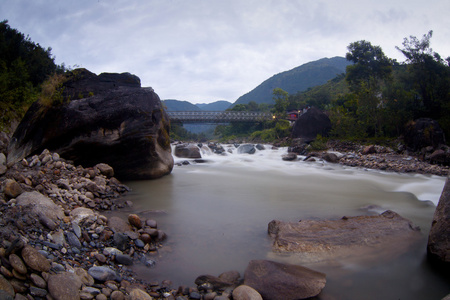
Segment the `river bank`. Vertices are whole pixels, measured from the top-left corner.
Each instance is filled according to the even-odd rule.
[[[2,188],[1,193],[0,220],[2,224],[0,254],[2,258],[2,276],[7,281],[2,281],[9,291],[13,289],[17,294],[15,299],[25,299],[26,294],[38,299],[45,299],[46,295],[58,291],[50,291],[54,285],[63,285],[72,286],[81,290],[82,299],[139,299],[139,289],[155,299],[198,299],[202,296],[215,297],[220,294],[210,285],[187,287],[173,287],[169,280],[161,282],[145,282],[136,279],[130,268],[130,264],[141,264],[150,269],[155,262],[152,257],[164,243],[165,234],[153,219],[141,219],[135,215],[125,220],[104,216],[101,212],[130,207],[133,203],[123,201],[122,196],[128,192],[128,188],[113,177],[113,169],[101,164],[91,168],[83,168],[61,158],[56,154],[45,151],[40,155],[31,157],[7,168],[0,178]],[[37,191],[62,209],[62,217],[56,219],[40,211],[34,211],[32,203],[21,204],[23,196]],[[384,157],[390,153],[358,154],[360,150],[336,153],[339,148],[310,156],[321,160],[325,153],[334,153],[337,157],[342,155],[338,162],[349,160],[349,164],[365,160],[375,162],[373,170],[383,163],[369,157]],[[27,261],[24,249],[29,249],[29,245],[38,251],[50,265],[43,271],[34,269]],[[418,163],[405,156],[397,158],[397,165],[406,166],[412,161],[416,166],[410,166],[411,171],[415,169]],[[427,174],[439,175],[433,172],[448,173],[448,168],[421,168]],[[16,257],[11,254],[17,255],[27,266],[26,270],[18,271],[20,263],[15,264]],[[223,296],[229,298],[232,292],[228,288]],[[35,257],[42,258],[39,254],[34,253]]]

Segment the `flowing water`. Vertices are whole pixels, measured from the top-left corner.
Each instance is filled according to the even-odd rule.
[[[167,232],[168,238],[153,259],[157,261],[156,267],[150,268],[137,265],[133,267],[138,276],[147,280],[161,281],[168,278],[175,284],[192,286],[196,277],[205,274],[217,275],[230,270],[238,270],[242,276],[249,261],[255,259],[268,259],[287,263],[300,264],[327,274],[327,284],[318,299],[440,299],[450,292],[449,280],[430,268],[426,260],[426,241],[435,207],[445,182],[445,177],[389,173],[353,168],[320,162],[309,163],[301,161],[287,162],[281,160],[281,155],[287,152],[285,148],[257,151],[254,155],[236,153],[236,149],[230,146],[233,152],[221,157],[203,149],[204,164],[191,161],[191,165],[175,166],[172,174],[157,180],[126,182],[133,189],[126,198],[134,202],[134,206],[124,213],[135,212],[145,219],[151,218],[158,221],[159,228]],[[271,252],[271,240],[267,234],[267,225],[271,220],[296,221],[303,219],[321,219],[379,213],[389,209],[394,211],[421,227],[423,239],[419,245],[393,261],[381,261],[376,264],[353,263],[343,261],[335,265],[305,264],[296,260],[295,256],[278,255]],[[174,158],[176,162],[186,160]]]

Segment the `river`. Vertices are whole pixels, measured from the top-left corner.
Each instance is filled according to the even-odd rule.
[[[125,182],[133,190],[126,196],[126,200],[132,200],[135,205],[122,213],[135,212],[145,219],[151,218],[157,220],[159,228],[167,232],[168,238],[153,259],[157,262],[155,267],[149,268],[137,265],[133,269],[138,277],[151,281],[171,280],[175,286],[182,285],[193,286],[196,276],[205,274],[218,275],[225,271],[238,270],[242,276],[249,261],[253,259],[267,259],[296,264],[303,264],[294,257],[277,255],[271,252],[271,240],[267,234],[267,225],[271,220],[296,221],[303,219],[323,219],[366,214],[376,214],[390,209],[409,219],[421,228],[423,239],[419,245],[394,261],[381,261],[376,264],[355,264],[345,261],[333,266],[314,264],[303,265],[327,274],[327,284],[318,299],[440,299],[450,292],[448,279],[431,269],[426,261],[426,242],[434,211],[445,182],[446,177],[391,173],[353,168],[321,162],[283,161],[280,156],[287,152],[286,148],[273,149],[269,147],[254,154],[237,154],[234,146],[226,146],[233,151],[224,156],[213,154],[204,148],[202,155],[206,162],[174,167],[172,174],[157,180]],[[186,160],[175,158],[176,163]]]

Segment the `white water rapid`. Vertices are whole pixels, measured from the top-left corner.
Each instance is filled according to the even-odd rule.
[[[196,163],[192,160],[175,157],[175,162],[190,161],[189,165],[175,166],[172,174],[158,180],[126,182],[133,189],[127,197],[134,202],[134,206],[123,213],[135,212],[145,219],[151,218],[157,220],[159,227],[169,235],[155,258],[157,267],[149,268],[138,265],[132,268],[141,277],[147,280],[172,280],[175,286],[183,284],[193,286],[196,277],[205,274],[217,275],[228,270],[238,270],[242,276],[249,261],[253,259],[268,259],[291,263],[298,263],[293,257],[278,256],[271,252],[271,241],[267,234],[267,225],[271,220],[296,221],[303,219],[321,219],[379,213],[390,209],[409,219],[421,228],[423,239],[419,246],[396,260],[375,265],[355,265],[344,262],[339,266],[307,265],[311,268],[327,273],[327,284],[319,299],[439,299],[448,292],[448,280],[430,269],[426,261],[426,241],[433,214],[445,182],[445,177],[393,173],[347,167],[323,162],[283,161],[280,156],[286,153],[286,148],[259,150],[254,154],[238,154],[234,146],[225,144],[226,155],[213,154],[206,146],[202,148],[203,163]]]

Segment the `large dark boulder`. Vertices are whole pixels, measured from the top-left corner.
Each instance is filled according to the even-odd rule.
[[[284,264],[265,260],[254,260],[249,263],[246,269],[244,277],[244,284],[253,288],[265,299],[278,300],[287,300],[304,299],[316,296],[319,294],[326,284],[326,275],[322,273],[297,265]]]
[[[315,107],[312,107],[305,113],[300,116],[294,124],[291,134],[292,138],[301,138],[305,142],[310,142],[314,140],[319,134],[323,136],[328,136],[328,134],[331,129],[331,122],[328,116]]]
[[[434,214],[432,224],[429,235],[427,249],[428,257],[433,261],[441,262],[450,263],[450,180],[448,177],[446,182]]]
[[[428,118],[421,118],[409,123],[408,123],[405,129],[404,140],[406,145],[409,150],[415,151],[419,151],[423,148],[431,146],[436,150],[441,144],[445,144],[445,135],[443,131],[438,122],[432,119]]]
[[[57,152],[64,158],[86,167],[93,166],[99,163],[106,163],[113,167],[117,177],[124,179],[146,179],[157,178],[170,173],[173,167],[173,159],[171,153],[169,133],[169,119],[157,94],[150,88],[141,88],[139,78],[130,74],[104,74],[96,75],[82,68],[70,74],[59,91],[64,96],[54,99],[42,99],[32,104],[13,135],[8,148],[8,164],[11,164],[27,156],[40,153],[45,149]]]

